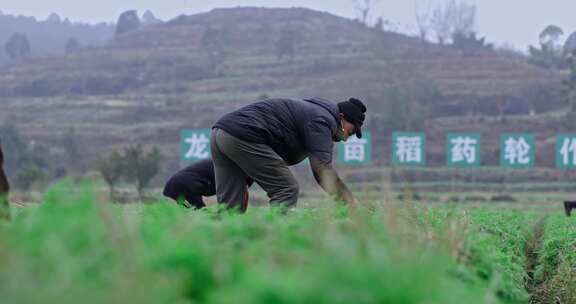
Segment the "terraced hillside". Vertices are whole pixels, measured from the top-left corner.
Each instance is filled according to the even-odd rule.
[[[415,38],[369,28],[350,20],[306,9],[233,8],[216,10],[199,15],[183,16],[165,24],[129,33],[119,37],[109,46],[84,50],[67,56],[37,59],[3,70],[0,74],[0,122],[14,125],[28,137],[57,148],[57,138],[72,125],[86,142],[90,158],[96,153],[133,142],[161,145],[171,165],[176,165],[179,130],[184,127],[208,127],[223,113],[264,96],[321,96],[338,100],[353,95],[364,98],[372,110],[372,117],[386,114],[386,101],[390,87],[409,84],[407,91],[430,88],[420,93],[420,99],[430,96],[428,106],[437,109],[435,117],[472,111],[488,114],[500,113],[503,104],[520,103],[520,113],[530,109],[544,112],[558,106],[558,97],[534,94],[541,91],[556,92],[561,82],[560,75],[534,67],[520,60],[499,56],[496,52],[484,51],[465,53],[449,47],[424,43]],[[377,133],[385,130],[374,118],[370,129]]]

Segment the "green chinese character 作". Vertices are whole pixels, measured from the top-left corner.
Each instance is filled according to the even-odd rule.
[[[557,137],[556,146],[556,162],[557,168],[564,169],[569,169],[576,168],[576,135],[563,134]]]

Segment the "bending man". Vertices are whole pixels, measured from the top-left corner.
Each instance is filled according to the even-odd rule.
[[[227,203],[229,208],[238,208],[246,191],[243,181],[249,176],[266,191],[272,205],[293,206],[298,202],[299,184],[288,167],[296,164],[309,157],[312,171],[316,180],[324,190],[340,201],[354,207],[357,202],[347,187],[338,176],[332,165],[334,141],[346,141],[352,134],[362,137],[361,128],[365,118],[366,107],[360,100],[352,98],[337,104],[321,99],[269,99],[251,104],[224,116],[214,125],[211,136],[211,149],[215,170],[217,199],[219,203]]]

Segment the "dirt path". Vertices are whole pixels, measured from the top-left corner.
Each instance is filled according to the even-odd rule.
[[[537,280],[534,276],[535,272],[540,264],[540,252],[542,248],[545,229],[545,223],[548,216],[543,216],[535,225],[531,236],[527,241],[525,247],[525,256],[526,258],[524,267],[526,275],[524,286],[530,296],[529,303],[542,303],[543,282]]]

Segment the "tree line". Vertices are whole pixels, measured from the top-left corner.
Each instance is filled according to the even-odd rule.
[[[17,129],[10,125],[2,125],[0,129],[0,136],[4,153],[4,172],[11,177],[11,184],[17,189],[23,192],[28,192],[34,188],[42,188],[52,180],[72,176],[81,176],[91,169],[98,171],[110,189],[110,197],[114,200],[116,187],[121,182],[126,182],[134,185],[140,199],[142,200],[145,190],[160,170],[161,155],[158,147],[145,148],[141,145],[131,145],[126,147],[121,151],[115,151],[107,155],[100,155],[95,161],[85,158],[86,152],[84,148],[86,144],[82,138],[73,127],[65,131],[56,139],[57,148],[51,147],[28,140],[21,135]]]
[[[130,10],[121,14],[116,23],[99,23],[94,25],[78,22],[72,22],[67,19],[62,19],[59,15],[52,13],[44,20],[38,20],[32,17],[5,15],[0,11],[0,44],[4,46],[4,52],[0,52],[0,64],[19,62],[30,57],[69,54],[79,50],[84,47],[94,47],[106,45],[117,35],[136,29],[142,26],[153,25],[163,22],[148,10],[139,18],[136,11]]]
[[[96,168],[108,186],[109,190],[110,200],[115,201],[116,187],[120,181],[124,180],[135,185],[140,201],[144,200],[143,199],[144,190],[149,186],[152,179],[156,176],[160,169],[161,154],[158,148],[154,147],[147,152],[142,145],[133,145],[125,148],[122,152],[114,151],[108,155],[99,156],[96,161]]]
[[[109,23],[101,23],[92,25],[78,22],[71,22],[70,20],[61,18],[58,14],[51,14],[44,20],[39,20],[33,17],[19,16],[4,14],[0,11],[0,45],[4,47],[4,51],[0,53],[0,65],[31,56],[46,56],[64,54],[66,43],[73,37],[80,43],[87,46],[98,46],[106,44],[113,35],[114,25]]]

